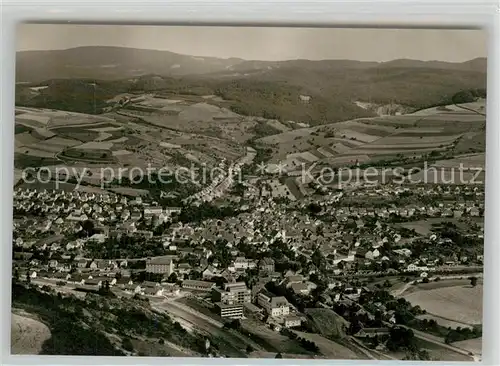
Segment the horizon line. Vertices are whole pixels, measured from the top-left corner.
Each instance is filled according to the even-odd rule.
[[[236,59],[244,61],[275,62],[297,61],[302,60],[314,62],[329,61],[351,61],[382,64],[394,61],[403,60],[425,62],[441,62],[451,64],[460,64],[479,59],[487,59],[487,56],[479,56],[462,61],[447,61],[435,59],[424,60],[420,59],[404,58],[398,58],[385,61],[365,60],[340,58],[338,59],[327,58],[323,59],[307,59],[303,58],[287,59],[273,60],[251,59],[247,59],[235,56],[229,57],[206,56],[200,55],[194,55],[175,52],[168,50],[124,46],[102,45],[82,45],[68,48],[42,49],[16,50],[16,54],[23,52],[43,52],[66,51],[82,48],[115,48],[146,51],[167,52],[174,54],[183,56],[205,58],[229,60],[230,59]]]

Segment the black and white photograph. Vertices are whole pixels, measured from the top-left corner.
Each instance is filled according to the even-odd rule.
[[[23,23],[16,28],[14,181],[12,247],[11,355],[121,356],[337,360],[405,360],[481,362],[482,351],[486,118],[487,32],[483,30],[213,26],[169,26]]]

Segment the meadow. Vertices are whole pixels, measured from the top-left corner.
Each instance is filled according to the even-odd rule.
[[[467,285],[449,287],[418,291],[404,295],[404,298],[409,301],[414,305],[418,305],[430,314],[449,319],[462,323],[473,325],[482,324],[483,286],[479,285],[475,287]]]

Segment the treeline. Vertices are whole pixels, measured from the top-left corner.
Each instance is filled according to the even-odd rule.
[[[454,330],[449,330],[449,331],[445,338],[445,342],[448,344],[455,342],[471,339],[478,338],[482,336],[482,331],[481,327],[473,327],[472,329],[468,327],[460,328],[462,327],[458,327]]]
[[[451,99],[452,103],[455,104],[468,103],[476,101],[479,98],[486,98],[487,94],[486,95],[486,90],[485,88],[481,88],[479,89],[471,89],[463,90],[453,95]]]

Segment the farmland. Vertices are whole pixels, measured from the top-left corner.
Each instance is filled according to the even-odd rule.
[[[429,313],[441,317],[453,320],[459,322],[473,325],[482,323],[482,302],[476,300],[483,297],[483,286],[472,287],[468,285],[463,286],[458,286],[418,291],[405,295],[405,299],[409,301],[414,305],[418,305]]]
[[[484,135],[485,118],[471,110],[464,110],[458,107],[460,112],[447,113],[437,109],[432,109],[424,113],[390,116],[364,118],[312,127],[301,128],[264,137],[257,140],[260,145],[272,148],[272,153],[269,162],[276,164],[281,161],[286,167],[287,171],[300,173],[302,168],[315,164],[311,171],[319,173],[323,166],[342,168],[359,164],[370,164],[376,166],[408,166],[420,168],[411,175],[412,182],[434,183],[479,184],[484,181],[484,173],[466,169],[484,167]],[[484,101],[478,101],[477,106],[484,105]],[[461,172],[457,167],[461,164],[464,168]]]

